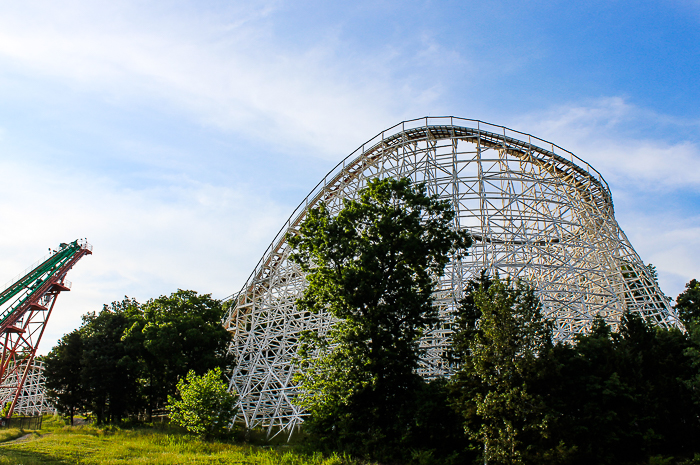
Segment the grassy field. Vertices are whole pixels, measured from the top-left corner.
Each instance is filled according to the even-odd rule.
[[[0,465],[69,464],[220,464],[259,465],[357,465],[360,463],[337,456],[307,455],[286,447],[260,447],[222,442],[205,442],[191,436],[171,430],[161,430],[149,428],[124,429],[112,427],[102,429],[91,426],[64,426],[60,420],[46,419],[40,432],[22,432],[16,429],[0,430]],[[7,442],[30,433],[30,437],[20,442]]]

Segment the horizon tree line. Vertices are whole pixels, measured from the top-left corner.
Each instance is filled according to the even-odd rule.
[[[438,322],[432,298],[436,281],[451,256],[467,253],[472,239],[450,227],[455,215],[449,204],[427,195],[424,186],[402,179],[371,180],[356,200],[346,200],[343,209],[333,217],[322,205],[310,211],[298,233],[287,237],[295,251],[291,258],[307,273],[308,286],[296,304],[310,312],[331,312],[339,321],[327,334],[305,333],[295,361],[300,392],[296,402],[309,413],[303,426],[313,448],[340,451],[384,463],[589,464],[700,463],[700,371],[700,284],[692,279],[674,305],[688,331],[653,327],[637,314],[625,313],[616,332],[598,318],[589,332],[567,343],[553,341],[551,322],[545,318],[533,289],[523,283],[484,274],[468,283],[464,297],[454,313],[454,337],[444,360],[456,368],[453,377],[426,381],[417,375],[421,336]],[[199,374],[218,366],[224,369],[232,362],[225,351],[231,336],[220,324],[221,302],[191,291],[180,291],[140,304],[128,298],[105,307],[101,313],[85,315],[81,328],[65,336],[47,357],[54,395],[65,413],[90,410],[99,422],[117,421],[130,416],[150,417],[173,394],[178,381],[192,368]]]
[[[72,424],[74,414],[90,412],[98,423],[118,422],[125,418],[144,418],[149,421],[155,412],[163,412],[169,396],[175,395],[177,383],[192,369],[199,376],[216,367],[225,371],[232,361],[226,350],[232,335],[221,326],[222,303],[208,294],[201,295],[192,290],[178,290],[170,295],[152,299],[142,304],[128,297],[105,306],[99,313],[92,312],[83,316],[81,326],[60,339],[58,343],[44,358],[47,392],[59,411],[69,416]]]

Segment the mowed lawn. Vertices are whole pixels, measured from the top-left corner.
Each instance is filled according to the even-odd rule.
[[[0,430],[0,461],[0,465],[11,464],[33,465],[38,464],[209,464],[271,465],[353,465],[359,463],[336,456],[308,455],[283,447],[273,449],[222,442],[206,442],[182,433],[145,428],[126,429],[110,428],[101,429],[91,426],[63,426],[49,420],[39,433],[33,433],[26,441],[10,443],[6,442],[20,436],[19,430]]]

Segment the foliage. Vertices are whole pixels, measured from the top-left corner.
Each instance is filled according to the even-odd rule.
[[[88,408],[96,416],[98,423],[107,422],[118,422],[126,415],[137,410],[140,406],[139,397],[139,354],[137,348],[123,340],[124,330],[130,326],[130,321],[139,311],[138,303],[132,299],[125,298],[122,302],[114,302],[109,306],[105,305],[99,314],[91,313],[84,316],[81,329],[83,344],[81,379],[82,387],[87,393]]]
[[[456,318],[456,330],[451,361],[462,366],[451,381],[453,406],[463,415],[466,433],[488,445],[484,452],[489,463],[535,463],[604,464],[679,463],[700,451],[696,439],[700,434],[700,327],[691,321],[687,335],[678,330],[654,327],[635,313],[624,313],[618,332],[614,332],[601,318],[596,319],[589,333],[580,335],[568,343],[552,345],[547,334],[546,323],[527,289],[510,286],[482,275],[479,280],[470,282]]]
[[[562,345],[555,347],[552,356],[558,371],[549,374],[546,383],[552,408],[558,412],[555,437],[577,449],[570,461],[575,464],[633,464],[645,462],[652,456],[690,457],[697,448],[695,439],[700,433],[697,410],[685,380],[691,379],[694,369],[685,353],[692,344],[687,336],[677,330],[656,328],[645,322],[636,314],[625,314],[618,333],[613,333],[601,318],[597,320],[589,334],[579,336],[573,345]]]
[[[231,334],[221,325],[222,307],[220,300],[212,299],[210,294],[200,295],[193,291],[179,290],[169,296],[164,296],[148,301],[132,319],[129,327],[123,336],[125,342],[138,347],[141,366],[142,387],[143,397],[150,417],[154,409],[163,408],[169,395],[174,394],[178,380],[184,378],[188,372],[193,370],[200,375],[215,367],[224,368],[232,362],[227,353],[227,349]]]
[[[687,325],[688,335],[690,342],[683,352],[683,355],[687,357],[692,368],[691,374],[684,379],[684,385],[691,393],[693,402],[698,410],[700,410],[700,319],[693,318]]]
[[[531,388],[537,383],[552,347],[551,327],[542,317],[539,301],[531,288],[519,282],[502,281],[497,277],[491,280],[482,275],[480,282],[470,282],[470,292],[458,310],[454,355],[461,366],[452,380],[453,406],[464,417],[464,427],[468,436],[483,445],[483,458],[485,462],[499,464],[543,463],[561,460],[568,450],[557,444],[549,448],[545,445],[551,434],[549,422],[551,415],[544,398]]]
[[[125,417],[146,413],[150,417],[154,409],[164,408],[168,395],[174,395],[178,379],[184,378],[190,369],[200,375],[213,368],[227,366],[230,362],[226,350],[231,334],[223,328],[220,322],[222,312],[221,303],[208,294],[200,295],[193,291],[179,290],[169,296],[162,296],[142,304],[128,298],[104,306],[101,312],[84,315],[81,327],[61,340],[48,356],[46,373],[47,383],[60,410],[69,415],[82,411],[91,411],[99,422],[118,422]]]
[[[678,312],[681,319],[687,327],[693,320],[700,319],[700,282],[694,279],[693,279],[685,285],[685,291],[678,296],[674,307]]]
[[[327,332],[307,332],[303,338],[297,361],[301,374],[296,379],[301,385],[301,394],[296,402],[310,413],[304,425],[330,447],[343,448],[378,457],[401,440],[410,414],[407,409],[420,386],[420,380],[416,374],[420,353],[418,342],[422,334],[436,323],[436,310],[431,303],[437,277],[441,275],[450,257],[471,244],[468,236],[451,228],[454,212],[450,204],[426,195],[424,185],[411,186],[409,179],[370,180],[356,200],[344,200],[343,208],[334,217],[324,204],[309,211],[297,234],[288,236],[288,241],[296,250],[290,257],[306,274],[308,285],[297,307],[312,313],[329,313],[338,320]]]
[[[449,381],[445,378],[438,378],[428,382],[422,381],[420,387],[414,396],[412,407],[408,409],[407,427],[402,442],[411,452],[411,463],[422,465],[436,464],[443,465],[467,463],[476,456],[469,449],[470,441],[465,437],[462,426],[462,417],[449,405]]]
[[[72,426],[75,414],[83,410],[87,402],[87,394],[81,381],[83,346],[82,336],[80,330],[74,330],[61,338],[44,359],[44,372],[47,394],[59,412],[70,417]]]
[[[193,433],[197,434],[206,439],[216,434],[228,425],[232,420],[235,414],[235,407],[238,397],[235,393],[228,392],[226,383],[222,382],[222,372],[218,367],[198,377],[192,369],[184,379],[180,379],[177,385],[180,400],[168,395],[168,408],[170,412],[170,419]]]

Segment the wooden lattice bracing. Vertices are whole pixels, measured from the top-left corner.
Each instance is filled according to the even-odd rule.
[[[608,185],[597,171],[568,151],[532,136],[478,121],[449,117],[407,121],[384,131],[338,164],[314,189],[290,217],[261,259],[242,290],[228,300],[229,309],[223,323],[234,335],[230,350],[237,360],[231,374],[231,387],[240,394],[240,416],[249,427],[261,425],[286,431],[303,421],[303,412],[291,401],[297,392],[292,380],[295,368],[292,363],[301,330],[326,331],[333,320],[326,314],[309,314],[298,311],[295,304],[307,283],[299,267],[288,260],[290,249],[284,238],[287,232],[297,230],[309,209],[324,201],[331,212],[338,212],[345,198],[354,199],[370,178],[407,177],[416,182],[425,182],[429,193],[451,201],[457,214],[453,227],[468,230],[475,241],[467,256],[452,259],[440,281],[435,297],[442,322],[420,341],[426,349],[419,371],[426,379],[451,374],[443,356],[451,337],[451,312],[462,295],[463,283],[484,271],[527,281],[534,286],[547,316],[553,318],[555,338],[563,341],[588,330],[597,315],[616,328],[623,312],[629,310],[662,327],[682,327],[673,308],[615,220],[612,199]]]
[[[48,401],[45,390],[45,382],[43,361],[34,359],[28,370],[26,368],[26,361],[16,370],[10,370],[11,375],[0,384],[0,398],[11,398],[15,393],[20,380],[20,376],[26,371],[27,375],[16,403],[14,410],[14,414],[24,416],[35,416],[44,414],[55,413],[55,408]]]

